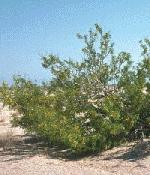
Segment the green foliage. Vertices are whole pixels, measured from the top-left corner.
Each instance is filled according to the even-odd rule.
[[[83,40],[85,45],[82,50],[84,55],[82,62],[74,62],[70,60],[63,60],[53,54],[42,58],[42,66],[51,71],[52,77],[49,83],[45,83],[41,86],[33,83],[20,77],[14,79],[14,84],[10,87],[4,83],[1,89],[1,98],[4,103],[18,110],[22,117],[13,116],[13,123],[20,126],[30,132],[38,134],[52,143],[60,143],[65,145],[77,153],[98,151],[110,148],[120,143],[133,132],[140,129],[148,136],[150,132],[149,128],[150,124],[150,99],[149,95],[150,87],[150,41],[147,39],[140,43],[143,50],[142,54],[143,60],[137,67],[132,67],[131,55],[125,52],[121,52],[117,54],[114,51],[114,45],[111,41],[111,36],[108,32],[104,32],[100,26],[96,24],[95,26],[95,30],[90,30],[88,35],[77,35],[79,39]]]

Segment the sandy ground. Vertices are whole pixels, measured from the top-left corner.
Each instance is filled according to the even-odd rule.
[[[137,144],[133,143],[106,151],[101,154],[76,159],[67,157],[66,156],[65,150],[61,149],[57,147],[49,147],[39,140],[39,139],[26,135],[22,129],[18,128],[12,128],[10,122],[9,122],[11,114],[14,112],[10,111],[8,107],[3,108],[2,104],[0,104],[0,175],[33,175],[31,174],[40,175],[102,175],[150,175],[150,139],[145,140],[143,144]]]

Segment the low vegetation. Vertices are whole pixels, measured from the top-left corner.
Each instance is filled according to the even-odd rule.
[[[12,130],[10,130],[5,133],[0,135],[0,148],[3,148],[3,151],[7,151],[5,150],[9,149],[9,146],[10,148],[13,144],[13,134]]]
[[[146,39],[140,42],[142,50],[140,61],[136,66],[132,61],[132,57],[130,53],[125,52],[115,53],[110,33],[104,31],[100,26],[96,24],[94,30],[90,30],[87,36],[78,34],[78,38],[84,41],[83,51],[83,57],[82,61],[73,61],[69,59],[61,59],[57,56],[51,54],[42,58],[42,66],[50,71],[52,77],[49,82],[44,82],[41,86],[21,77],[15,77],[13,85],[11,87],[4,83],[0,90],[0,97],[4,104],[18,110],[21,115],[21,117],[14,115],[12,121],[13,125],[22,127],[29,132],[34,133],[42,137],[47,141],[53,144],[62,144],[71,149],[73,152],[78,153],[95,152],[110,148],[119,144],[126,140],[137,139],[149,136],[150,132],[150,40]]]

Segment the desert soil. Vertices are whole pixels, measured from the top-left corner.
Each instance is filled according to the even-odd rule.
[[[40,175],[150,175],[150,139],[145,140],[143,143],[133,143],[127,144],[123,146],[117,147],[99,154],[80,158],[70,158],[65,156],[66,150],[61,149],[57,147],[49,147],[41,142],[40,140],[32,136],[26,134],[23,130],[19,128],[15,128],[11,127],[10,120],[11,116],[14,111],[10,111],[8,107],[4,107],[0,103],[0,175],[33,175],[31,174]]]

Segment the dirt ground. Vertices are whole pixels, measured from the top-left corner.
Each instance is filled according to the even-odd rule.
[[[26,134],[22,129],[18,128],[12,128],[10,122],[10,116],[15,111],[10,111],[8,107],[3,108],[2,104],[0,104],[0,175],[33,175],[31,174],[40,175],[150,175],[150,139],[145,140],[143,143],[132,143],[109,150],[104,152],[100,154],[78,158],[66,156],[68,151],[58,147],[49,147],[42,142],[38,139],[32,136]]]

